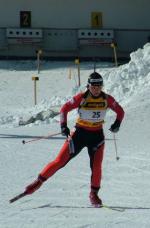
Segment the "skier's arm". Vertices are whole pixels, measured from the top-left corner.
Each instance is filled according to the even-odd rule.
[[[83,93],[79,93],[70,100],[64,104],[61,108],[60,113],[60,122],[61,126],[67,126],[67,116],[68,112],[69,112],[74,109],[78,108],[82,99],[83,95]]]
[[[113,132],[118,132],[119,130],[120,125],[124,117],[124,111],[122,107],[118,103],[112,96],[108,95],[108,99],[107,100],[108,104],[108,108],[109,108],[115,112],[116,114],[116,118],[115,122],[111,125],[110,130]]]

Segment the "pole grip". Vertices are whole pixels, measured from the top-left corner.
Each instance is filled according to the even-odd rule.
[[[74,154],[75,152],[74,144],[72,139],[71,136],[68,136],[67,141],[68,141],[70,154]]]

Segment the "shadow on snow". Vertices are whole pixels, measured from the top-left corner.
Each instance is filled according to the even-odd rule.
[[[109,205],[104,205],[101,207],[94,207],[89,205],[85,206],[69,205],[60,205],[44,204],[46,205],[42,205],[37,207],[31,208],[34,209],[54,208],[52,209],[56,208],[57,209],[92,209],[90,208],[96,209],[100,209],[102,208],[111,210],[120,212],[124,212],[126,210],[150,210],[150,207],[144,207],[138,206],[140,207],[136,206],[135,207],[133,206],[125,206]],[[32,210],[30,209],[24,209],[27,210]]]
[[[53,139],[63,139],[64,141],[65,137],[61,136],[63,137],[60,136],[56,136],[58,137],[54,136],[48,136],[50,137],[44,136],[38,136],[32,135],[34,136],[30,135],[23,135],[9,134],[0,134],[0,138],[5,139],[48,139],[46,140]],[[43,137],[47,137],[48,138],[43,138]]]

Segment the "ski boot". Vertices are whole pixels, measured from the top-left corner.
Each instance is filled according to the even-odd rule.
[[[43,177],[39,175],[37,179],[29,185],[26,187],[25,192],[27,194],[31,194],[40,188],[44,181],[45,181],[47,180]]]
[[[98,195],[98,191],[92,190],[91,191],[89,196],[91,204],[91,205],[95,207],[101,207],[102,205],[102,201],[99,197]]]

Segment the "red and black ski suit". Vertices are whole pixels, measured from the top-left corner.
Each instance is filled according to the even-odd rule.
[[[77,94],[77,95],[63,105],[60,111],[61,120],[61,124],[67,123],[67,114],[72,110],[78,108],[78,112],[79,116],[76,122],[75,131],[71,133],[71,137],[73,144],[73,153],[70,149],[69,144],[69,139],[65,141],[65,142],[55,160],[46,165],[46,167],[41,171],[40,176],[45,180],[52,176],[56,171],[63,167],[85,147],[87,147],[90,160],[91,174],[91,189],[99,190],[101,184],[102,170],[102,164],[104,148],[104,143],[105,141],[103,131],[103,125],[105,114],[107,109],[113,110],[116,114],[116,118],[121,122],[124,116],[124,112],[121,106],[117,103],[113,97],[103,92],[101,92],[100,96],[96,98],[93,98],[88,89],[86,92]]]

